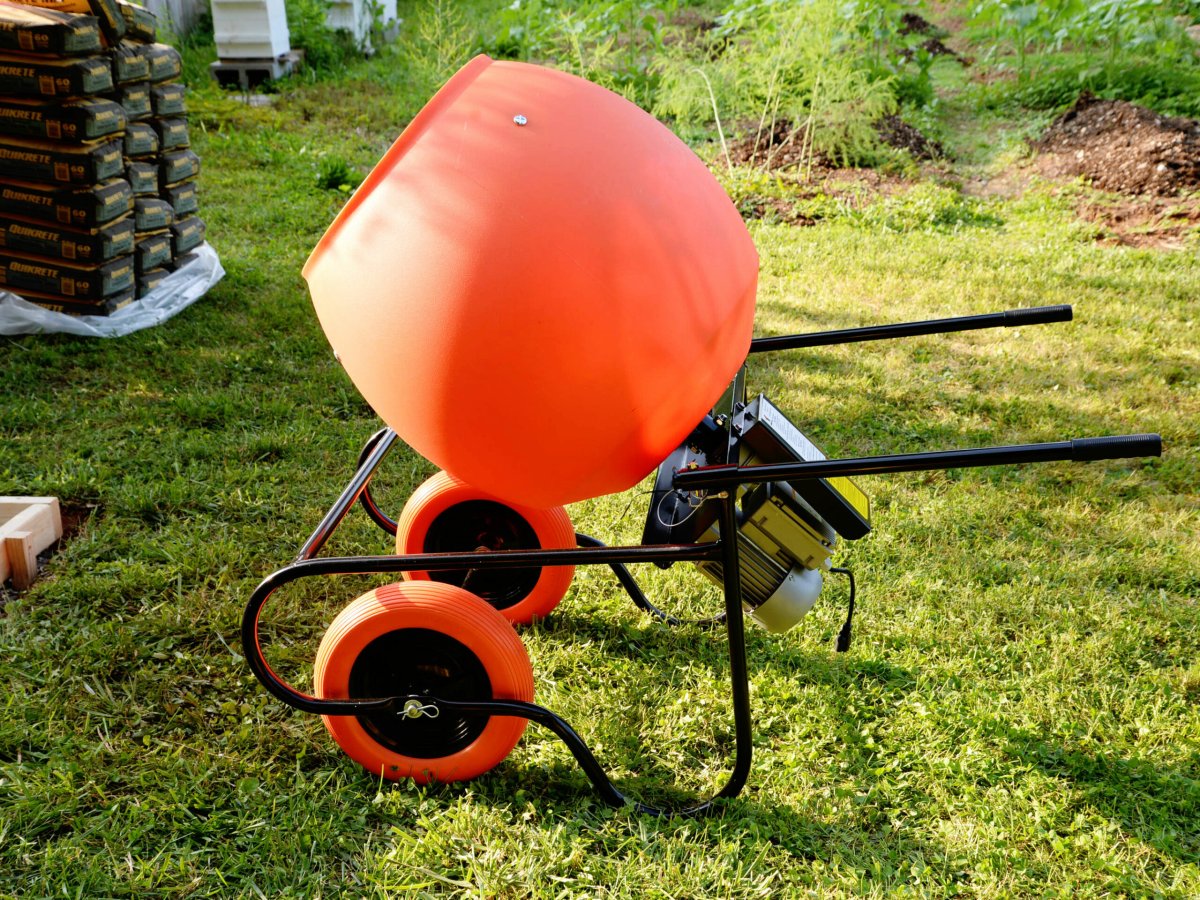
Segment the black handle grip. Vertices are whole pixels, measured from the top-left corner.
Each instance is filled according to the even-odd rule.
[[[1157,457],[1161,456],[1162,448],[1161,436],[1157,434],[1135,434],[1107,437],[1075,439],[1071,441],[1071,461],[1088,461],[1152,456]]]
[[[1013,327],[1026,324],[1030,325],[1072,320],[1073,316],[1072,306],[1063,304],[1043,307],[1015,309],[1004,312],[1003,316],[1006,326]]]

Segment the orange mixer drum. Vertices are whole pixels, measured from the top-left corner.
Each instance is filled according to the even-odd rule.
[[[749,352],[757,277],[758,256],[740,216],[704,164],[664,126],[625,99],[586,80],[548,68],[478,56],[458,71],[408,126],[325,233],[303,269],[321,325],[351,379],[380,417],[420,454],[471,485],[510,502],[547,507],[627,489],[639,481],[682,441],[718,398]]]

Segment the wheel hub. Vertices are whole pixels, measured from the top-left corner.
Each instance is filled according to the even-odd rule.
[[[461,701],[492,699],[492,687],[485,668],[473,652],[461,642],[440,632],[421,628],[410,628],[389,632],[372,640],[356,658],[348,678],[351,698],[378,698],[416,694]],[[418,715],[408,714],[412,701],[399,713],[379,713],[356,717],[378,743],[406,756],[427,759],[445,757],[464,749],[476,740],[486,727],[489,717],[478,715],[458,715],[439,710],[432,714],[422,704]]]
[[[439,514],[430,525],[424,543],[424,552],[485,552],[540,548],[540,542],[534,529],[522,515],[504,504],[487,500],[471,500],[458,503]],[[532,592],[541,575],[541,568],[503,569],[482,568],[430,572],[429,577],[433,580],[455,585],[470,591],[500,610],[516,605]]]

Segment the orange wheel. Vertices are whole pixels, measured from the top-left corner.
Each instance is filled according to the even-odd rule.
[[[338,615],[322,639],[316,659],[315,691],[323,699],[377,698],[423,693],[449,700],[505,699],[532,702],[534,691],[532,669],[523,644],[508,621],[480,598],[456,586],[433,582],[408,582],[385,585],[359,597]],[[489,770],[509,755],[525,730],[528,720],[509,716],[456,715],[442,710],[435,716],[408,717],[396,712],[357,716],[322,716],[327,728],[344,752],[370,772],[394,780],[411,778],[419,783],[469,780]]]
[[[576,547],[574,528],[564,507],[542,509],[505,503],[441,470],[422,484],[407,502],[399,518],[397,530],[397,552],[401,554],[526,549],[559,549]],[[431,573],[420,571],[404,573],[406,579],[439,581],[465,588],[488,602],[511,622],[525,624],[548,614],[563,599],[573,577],[574,567],[561,566],[514,569],[484,567]]]

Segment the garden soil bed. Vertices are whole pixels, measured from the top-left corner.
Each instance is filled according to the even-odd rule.
[[[1051,124],[1034,148],[1039,152],[1035,170],[1048,177],[1085,177],[1097,188],[1109,192],[1138,195],[1173,196],[1200,189],[1200,121],[1163,116],[1126,101],[1102,100],[1085,94],[1074,105]]]
[[[768,219],[799,227],[816,225],[820,219],[805,212],[805,202],[821,196],[836,201],[850,209],[860,209],[879,198],[894,195],[912,187],[914,182],[904,178],[864,168],[844,168],[815,164],[807,179],[794,185],[788,198],[766,196],[744,201],[739,208],[747,219]]]
[[[1126,245],[1170,247],[1181,246],[1184,235],[1200,224],[1200,121],[1164,116],[1126,101],[1102,100],[1086,94],[1049,126],[1034,148],[1037,152],[1031,171],[1049,179],[1082,178],[1109,197],[1083,199],[1078,212],[1085,219],[1103,227],[1105,239]]]
[[[742,123],[741,136],[729,143],[729,158],[734,164],[761,168],[766,171],[798,179],[793,194],[790,198],[764,197],[743,203],[740,208],[747,218],[758,219],[769,218],[797,226],[811,226],[820,220],[803,212],[804,202],[820,195],[835,199],[852,208],[858,208],[878,197],[892,195],[913,184],[909,179],[867,168],[840,166],[821,154],[813,154],[809,160],[803,128],[794,129],[789,121],[780,121],[771,129],[760,133],[748,123]],[[876,127],[884,143],[907,151],[917,160],[928,161],[944,156],[943,149],[896,116],[889,116],[879,122]]]
[[[1109,243],[1170,249],[1184,246],[1188,235],[1200,227],[1200,121],[1160,115],[1128,101],[1104,100],[1085,94],[1069,109],[1057,118],[1034,144],[1035,158],[985,180],[967,184],[968,193],[983,196],[1009,196],[1021,193],[1034,175],[1053,181],[1082,179],[1096,189],[1078,202],[1079,217],[1098,226],[1098,238]],[[803,131],[782,120],[767,132],[741,122],[740,136],[729,143],[729,156],[735,164],[803,177],[795,200],[802,201],[820,192],[858,207],[876,196],[893,194],[911,184],[905,179],[868,170],[842,168],[820,155],[808,161]],[[882,142],[907,151],[920,163],[947,163],[944,149],[896,116],[889,116],[876,125]],[[800,226],[816,223],[796,202],[774,196],[742,204],[743,213],[751,218],[770,218]],[[913,14],[904,19],[904,30],[936,39],[951,33]]]
[[[735,164],[760,167],[767,171],[776,172],[805,165],[807,160],[807,143],[804,126],[795,129],[789,120],[779,120],[771,127],[758,130],[753,123],[741,123],[740,136],[729,143],[730,160]],[[927,138],[915,127],[893,114],[881,119],[874,125],[879,138],[887,146],[908,151],[914,159],[926,162],[945,157],[945,151],[938,143]],[[820,154],[813,154],[812,168],[826,170],[838,168],[831,160]]]

